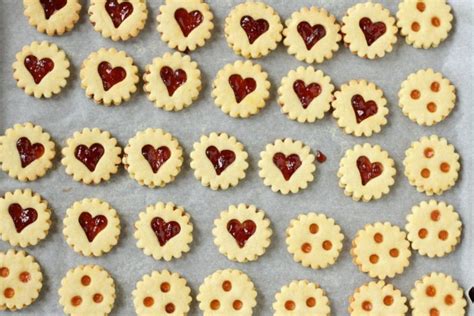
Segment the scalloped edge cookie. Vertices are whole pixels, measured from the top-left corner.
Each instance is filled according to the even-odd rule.
[[[331,313],[330,303],[326,293],[318,284],[304,280],[295,280],[290,283],[282,287],[275,295],[275,300],[272,306],[274,310],[274,316],[301,315],[306,315],[329,316]]]
[[[392,284],[386,283],[383,281],[372,281],[362,285],[355,290],[354,294],[350,296],[348,311],[351,316],[366,315],[379,315],[404,316],[408,313],[407,298],[403,295],[399,289],[395,288]]]

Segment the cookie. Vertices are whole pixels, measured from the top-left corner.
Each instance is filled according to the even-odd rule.
[[[295,219],[291,220],[290,224],[286,231],[286,242],[288,252],[293,255],[293,259],[306,267],[310,267],[313,269],[322,269],[334,264],[339,256],[342,249],[344,236],[341,232],[340,226],[335,223],[334,219],[326,217],[324,214],[309,213],[300,215]]]
[[[231,269],[219,270],[206,278],[199,288],[199,294],[196,296],[199,303],[199,307],[204,316],[218,315],[252,315],[252,310],[257,304],[256,300],[257,294],[253,283],[248,276],[239,270]]]
[[[442,257],[452,252],[460,241],[462,229],[462,223],[457,212],[454,210],[453,206],[442,202],[438,202],[434,200],[422,202],[418,205],[413,206],[412,211],[407,217],[407,223],[405,227],[408,233],[407,237],[411,244],[412,249],[416,250],[422,255],[426,255],[429,257]]]
[[[159,187],[163,187],[174,180],[181,170],[183,162],[183,150],[177,139],[169,133],[159,129],[149,128],[143,131],[139,131],[134,137],[130,139],[124,151],[123,163],[131,178],[135,179],[139,184],[148,186],[150,188]]]
[[[124,101],[129,100],[132,94],[136,92],[139,79],[138,74],[138,69],[134,64],[133,59],[127,55],[124,51],[118,51],[114,48],[106,49],[102,47],[99,51],[91,53],[83,63],[80,71],[81,83],[82,88],[85,89],[86,95],[97,103],[106,106],[119,105]]]
[[[387,102],[382,90],[373,83],[365,80],[351,80],[350,82],[342,85],[339,91],[335,92],[332,104],[334,110],[332,113],[337,122],[338,126],[343,129],[345,133],[357,136],[370,136],[374,133],[379,133],[382,127],[388,123],[386,117],[389,112],[387,106]]]
[[[321,63],[332,58],[334,53],[339,50],[339,43],[342,38],[340,31],[340,26],[333,15],[324,9],[313,6],[312,8],[304,7],[298,11],[293,13],[290,18],[285,22],[286,26],[283,31],[284,39],[283,44],[288,47],[288,53],[295,56],[298,60],[310,63]]]
[[[456,103],[456,97],[455,88],[448,79],[444,78],[442,74],[429,68],[420,70],[417,72],[409,75],[407,79],[402,84],[399,93],[399,104],[402,109],[403,113],[413,121],[420,125],[432,126],[444,120],[450,114]]]
[[[198,142],[193,145],[194,150],[190,153],[191,161],[191,168],[194,169],[194,175],[204,186],[208,186],[214,190],[220,189],[224,190],[237,185],[239,181],[245,178],[245,172],[248,167],[247,159],[248,155],[243,146],[236,138],[225,133],[212,133],[207,136],[203,135]]]
[[[390,15],[390,11],[378,3],[367,2],[357,4],[349,9],[346,14],[342,19],[343,24],[341,30],[345,44],[347,45],[351,52],[361,57],[371,59],[380,58],[392,51],[393,47],[397,40],[397,35],[398,29],[395,23],[395,19]]]
[[[116,173],[121,160],[121,149],[118,145],[116,139],[111,136],[109,132],[100,130],[96,128],[91,129],[86,128],[79,132],[75,132],[72,137],[66,141],[67,146],[62,149],[63,157],[61,161],[65,168],[66,173],[72,176],[76,181],[80,181],[86,184],[97,184],[102,181],[106,181],[110,179],[111,175]]]
[[[144,86],[144,90],[147,94],[148,99],[153,102],[156,107],[161,108],[167,111],[179,111],[191,105],[194,100],[196,100],[202,87],[201,82],[201,73],[196,62],[192,61],[190,57],[177,52],[173,54],[166,53],[161,57],[153,59],[152,64],[147,65],[143,76]]]
[[[169,261],[174,258],[180,258],[182,254],[187,252],[191,249],[189,245],[193,239],[192,233],[193,231],[193,226],[188,215],[183,208],[172,203],[166,203],[158,202],[157,204],[148,206],[147,209],[139,214],[139,219],[135,224],[135,231],[134,236],[137,240],[137,247],[143,249],[145,254],[151,256],[157,260],[163,259]]]
[[[40,177],[44,176],[48,170],[53,166],[52,162],[56,153],[55,148],[55,144],[48,133],[43,130],[41,126],[27,122],[23,124],[15,124],[13,127],[6,130],[5,135],[0,136],[0,162],[2,170],[8,173],[10,177],[15,178],[22,182],[29,181],[33,181]]]
[[[350,196],[356,201],[360,200],[367,202],[373,199],[380,199],[384,194],[388,194],[392,185],[394,184],[396,172],[393,159],[389,157],[389,154],[378,145],[373,146],[367,143],[361,145],[357,145],[346,151],[344,156],[341,160],[339,166],[340,166],[337,174],[339,178],[339,186],[344,189],[345,195]]]
[[[460,167],[459,156],[453,145],[449,144],[445,138],[434,135],[428,137],[423,137],[417,141],[412,143],[411,147],[406,150],[403,163],[405,167],[405,173],[411,185],[415,186],[419,192],[423,192],[429,196],[434,194],[439,195],[454,186],[458,178],[458,174]]]
[[[281,81],[280,87],[278,90],[279,97],[278,101],[281,106],[281,111],[286,114],[290,119],[295,120],[301,123],[308,122],[313,122],[323,118],[325,113],[330,110],[333,97],[334,86],[331,81],[330,77],[326,75],[320,70],[316,70],[310,66],[306,68],[300,66],[295,70],[291,70]]]
[[[205,42],[211,37],[211,32],[214,28],[213,15],[208,4],[201,0],[166,0],[165,4],[160,6],[160,13],[157,18],[158,24],[157,29],[161,35],[161,39],[167,43],[170,48],[175,48],[182,52],[193,51],[199,47],[204,46]]]
[[[356,289],[353,295],[349,299],[350,304],[348,310],[351,316],[365,315],[382,316],[386,315],[397,316],[404,316],[408,313],[407,300],[397,288],[390,284],[386,283],[383,281],[373,281],[363,285]]]
[[[278,13],[268,5],[262,2],[247,1],[234,7],[225,20],[225,26],[224,30],[226,39],[229,46],[237,54],[247,58],[259,58],[267,55],[276,48],[278,44],[282,39],[282,32],[283,28]]]
[[[272,191],[281,193],[285,195],[289,193],[296,193],[301,189],[307,188],[309,182],[314,180],[313,172],[317,169],[314,162],[315,157],[311,152],[311,148],[305,145],[300,141],[294,141],[289,138],[284,139],[278,139],[272,144],[268,144],[265,149],[260,154],[261,159],[258,164],[260,170],[259,175],[263,180],[265,185],[271,187]]]
[[[64,51],[54,44],[49,43],[45,41],[41,42],[34,41],[29,46],[24,46],[22,50],[16,54],[16,60],[13,64],[13,77],[17,82],[17,86],[25,91],[26,94],[39,98],[51,98],[54,94],[58,94],[66,86],[70,73],[69,69],[70,63]]]
[[[219,252],[226,256],[230,260],[240,262],[255,261],[264,253],[270,244],[271,240],[272,230],[270,226],[270,221],[265,217],[265,213],[252,205],[238,204],[240,205],[232,205],[225,211],[221,212],[220,217],[214,221],[214,228],[212,232],[215,238],[214,243],[219,248]]]

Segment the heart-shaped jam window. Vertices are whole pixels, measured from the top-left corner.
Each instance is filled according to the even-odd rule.
[[[113,68],[110,63],[104,61],[99,64],[98,68],[98,72],[100,77],[102,81],[104,90],[107,91],[113,87],[113,86],[122,81],[126,78],[126,73],[125,69],[121,67],[117,67]]]
[[[301,165],[302,163],[299,156],[296,154],[291,154],[287,156],[280,152],[273,155],[273,163],[278,167],[282,174],[285,180],[288,181],[296,171]]]
[[[220,151],[214,146],[209,146],[206,150],[206,155],[213,165],[214,168],[217,175],[219,175],[230,165],[234,162],[236,157],[234,152],[230,150],[224,150]]]
[[[356,120],[358,124],[377,113],[378,109],[376,102],[372,100],[366,101],[364,99],[361,95],[357,94],[352,97],[351,102],[352,107],[354,111],[356,118]]]
[[[240,24],[243,29],[246,33],[250,44],[253,44],[263,33],[267,32],[269,28],[269,24],[265,19],[261,19],[255,20],[250,16],[243,16],[241,19]]]
[[[256,225],[254,221],[250,220],[246,220],[242,223],[236,219],[231,219],[227,224],[227,231],[233,236],[237,243],[240,248],[243,248],[248,240],[256,231]]]
[[[186,37],[197,27],[201,24],[203,20],[203,16],[200,11],[196,10],[189,12],[185,8],[180,8],[176,10],[174,16],[184,36]]]
[[[312,26],[308,23],[308,22],[305,21],[298,23],[297,30],[304,42],[306,46],[307,50],[311,50],[316,43],[320,40],[326,35],[326,31],[323,25],[319,24],[316,24]]]
[[[177,69],[173,71],[173,69],[167,66],[165,66],[161,68],[160,72],[160,76],[168,91],[169,96],[173,96],[173,95],[177,89],[187,81],[187,75],[185,71],[181,69]]]
[[[98,215],[94,217],[88,212],[82,212],[79,217],[78,221],[83,230],[84,231],[89,242],[92,242],[101,231],[106,228],[108,222],[107,218],[103,215]]]
[[[44,58],[39,60],[36,56],[32,55],[28,55],[24,60],[24,65],[32,76],[36,84],[40,83],[46,75],[54,69],[54,62],[49,58]]]
[[[179,224],[175,221],[166,222],[161,217],[154,217],[151,222],[151,227],[155,234],[158,239],[160,246],[164,246],[169,240],[176,236],[180,232],[181,228]]]
[[[24,228],[33,223],[37,220],[38,216],[37,211],[33,208],[29,208],[23,209],[21,205],[16,203],[14,203],[9,206],[8,211],[13,221],[17,233],[21,233]]]
[[[146,145],[142,147],[142,153],[143,157],[147,160],[149,164],[152,169],[153,173],[157,173],[160,168],[171,156],[171,152],[169,148],[165,146],[162,146],[155,149],[152,145]]]
[[[305,85],[304,81],[300,80],[296,80],[293,85],[293,89],[296,94],[298,97],[304,109],[306,109],[310,104],[313,100],[315,98],[320,95],[322,90],[321,86],[317,83],[311,83],[307,85]]]
[[[49,19],[55,12],[60,10],[61,9],[67,4],[67,0],[41,0],[39,1],[43,8],[46,20],[50,20]]]
[[[256,81],[252,78],[247,78],[243,79],[240,75],[236,74],[229,76],[229,83],[234,93],[235,97],[237,103],[239,103],[249,94],[253,92],[256,88]]]
[[[85,165],[89,170],[89,171],[94,172],[98,163],[106,151],[102,145],[98,143],[94,143],[89,147],[85,145],[80,145],[75,148],[75,157]]]
[[[370,46],[379,38],[386,33],[386,26],[384,22],[379,22],[373,23],[370,18],[364,17],[366,18],[362,18],[359,22],[359,26],[363,33],[365,37],[368,46]]]
[[[19,154],[20,159],[22,168],[26,167],[34,161],[40,158],[44,153],[44,147],[41,143],[37,143],[31,144],[30,140],[26,137],[22,137],[17,140],[16,145],[17,150]]]
[[[364,156],[360,156],[357,160],[356,163],[360,174],[362,185],[364,185],[365,186],[368,182],[377,177],[381,175],[383,171],[383,165],[379,162],[371,162],[368,157]]]
[[[113,23],[115,28],[118,28],[123,22],[126,19],[133,13],[133,5],[129,2],[122,2],[119,4],[117,0],[107,0],[105,4],[105,8]]]

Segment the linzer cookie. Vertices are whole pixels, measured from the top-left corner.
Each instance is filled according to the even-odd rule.
[[[211,32],[214,27],[213,16],[208,4],[201,0],[166,0],[165,4],[160,7],[160,13],[157,18],[158,24],[157,30],[161,33],[162,40],[166,42],[170,48],[175,48],[183,52],[192,51],[199,47],[204,46],[205,42],[211,37]]]
[[[392,285],[381,281],[377,282],[373,281],[363,285],[356,289],[353,295],[349,299],[349,306],[348,310],[351,316],[368,315],[379,315],[404,316],[408,313],[407,298],[403,296],[401,292]]]
[[[51,36],[56,35],[60,35],[73,29],[73,28],[79,19],[79,15],[81,8],[81,4],[80,0],[23,0],[24,8],[24,15],[28,18],[29,24],[36,28],[40,32],[45,33]]]
[[[5,135],[0,136],[0,162],[2,170],[8,173],[10,177],[15,178],[21,181],[33,181],[40,177],[44,176],[48,169],[52,168],[52,161],[55,156],[55,145],[50,136],[47,132],[43,131],[42,127],[28,122],[23,124],[15,124],[13,127],[6,130]]]
[[[31,95],[37,98],[51,98],[54,94],[58,94],[67,84],[67,79],[70,74],[69,68],[70,64],[65,52],[59,48],[54,44],[49,43],[45,41],[39,42],[34,41],[29,45],[23,47],[22,51],[16,54],[16,60],[13,64],[13,77],[17,82],[17,86],[25,91],[26,94]]]

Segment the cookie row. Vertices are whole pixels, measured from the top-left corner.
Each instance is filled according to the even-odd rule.
[[[97,265],[82,265],[68,271],[63,279],[59,291],[59,302],[63,307],[64,312],[69,315],[107,315],[111,313],[116,299],[116,288],[114,279],[105,269]],[[205,278],[200,287],[196,298],[204,315],[251,315],[257,303],[257,293],[254,283],[244,272],[234,269],[227,269],[217,271]],[[137,315],[187,315],[192,301],[191,290],[185,278],[177,273],[171,273],[167,269],[146,274],[137,283],[132,295],[133,302]],[[10,250],[6,252],[0,252],[0,276],[1,282],[0,309],[18,310],[30,305],[37,299],[42,287],[43,277],[40,266],[32,256],[23,251]],[[463,290],[451,276],[433,272],[416,281],[411,293],[412,315],[465,315],[466,301],[463,296]],[[274,315],[330,315],[331,311],[329,298],[326,293],[318,284],[304,280],[296,280],[284,286],[276,293],[273,305]],[[359,287],[349,299],[349,315],[359,315],[369,313],[384,315],[402,316],[408,313],[407,299],[396,287],[383,281],[373,281]]]

